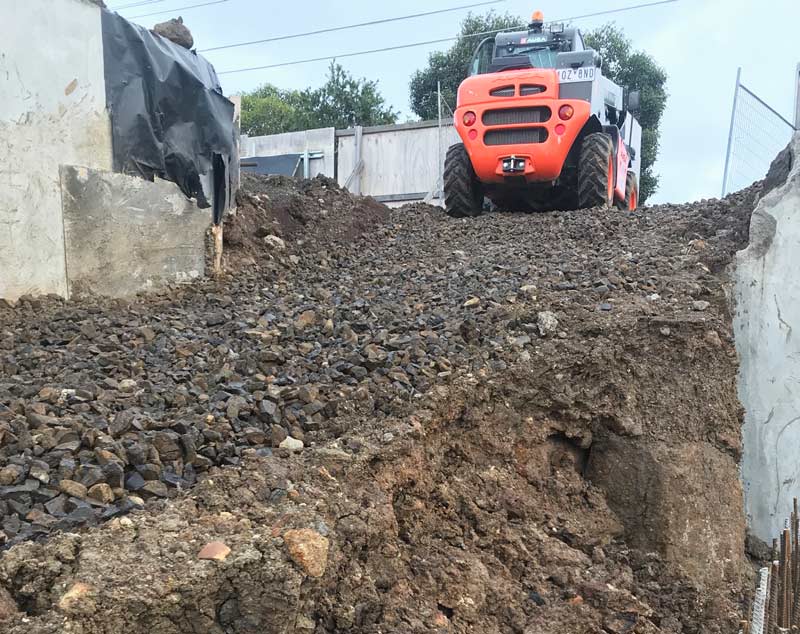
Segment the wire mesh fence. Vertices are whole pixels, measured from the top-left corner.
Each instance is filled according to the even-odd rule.
[[[794,125],[742,83],[740,70],[737,78],[723,182],[722,196],[742,189],[765,177],[771,163],[776,156],[790,141],[795,130]]]

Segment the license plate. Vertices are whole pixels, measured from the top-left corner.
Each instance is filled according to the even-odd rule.
[[[592,81],[595,79],[597,69],[594,67],[583,67],[575,69],[571,68],[557,70],[558,78],[560,83],[570,83]]]

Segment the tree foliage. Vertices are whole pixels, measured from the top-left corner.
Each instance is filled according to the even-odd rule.
[[[380,92],[376,81],[355,78],[339,64],[332,62],[324,85],[316,89],[294,90],[283,90],[268,84],[242,95],[242,133],[252,136],[266,135],[324,127],[348,128],[357,125],[369,126],[395,123],[399,114],[388,106]]]
[[[441,82],[442,97],[451,108],[455,108],[457,91],[459,85],[467,75],[467,67],[476,48],[482,40],[493,35],[486,32],[520,28],[524,21],[507,14],[498,14],[492,11],[484,15],[469,14],[462,23],[458,39],[448,51],[438,51],[430,54],[427,67],[415,72],[410,83],[410,92],[411,106],[414,113],[424,120],[437,119],[438,113],[437,82]]]
[[[586,44],[599,52],[603,60],[602,70],[603,74],[619,85],[635,90],[641,91],[641,107],[637,117],[642,126],[642,155],[640,193],[640,199],[643,203],[658,190],[659,176],[654,173],[654,164],[658,156],[660,134],[659,125],[666,106],[667,97],[666,86],[667,77],[666,73],[649,54],[643,51],[634,51],[631,42],[613,22],[583,34]]]
[[[291,99],[296,95],[296,91],[283,91],[271,85],[266,84],[250,92],[242,94],[241,128],[243,133],[252,136],[266,135],[289,131],[298,130],[299,118]]]
[[[586,44],[600,53],[603,59],[603,74],[623,87],[641,91],[641,111],[637,116],[643,128],[642,149],[642,169],[640,187],[640,200],[644,202],[657,191],[659,179],[653,169],[659,147],[659,126],[666,103],[666,74],[650,55],[642,51],[634,51],[631,42],[615,24],[608,24],[583,34]],[[469,15],[462,23],[458,41],[448,50],[431,53],[426,67],[416,72],[410,81],[410,98],[412,110],[422,119],[437,119],[437,81],[441,81],[442,95],[446,102],[454,109],[458,86],[467,75],[467,68],[472,55],[480,41],[492,35],[474,35],[492,31],[524,28],[525,21],[506,14],[499,15],[493,12],[483,15]]]

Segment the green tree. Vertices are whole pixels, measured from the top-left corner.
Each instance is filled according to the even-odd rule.
[[[599,52],[603,60],[603,74],[619,85],[635,90],[641,91],[641,107],[637,117],[642,126],[642,154],[640,192],[640,199],[643,203],[658,190],[659,176],[654,173],[654,164],[657,158],[659,147],[659,125],[666,106],[667,97],[666,86],[667,74],[648,53],[634,50],[631,42],[615,24],[610,23],[583,34],[586,44]]]
[[[396,123],[398,115],[385,101],[379,91],[377,82],[365,79],[356,79],[339,64],[332,61],[325,84],[318,89],[292,90],[282,90],[272,85],[267,84],[242,95],[242,132],[251,136],[272,134],[325,127],[347,128],[356,125],[369,126]]]
[[[471,13],[462,22],[458,40],[448,51],[438,51],[430,54],[427,67],[414,73],[410,83],[410,100],[412,110],[423,120],[437,119],[438,115],[437,82],[441,82],[442,97],[451,108],[455,108],[457,90],[460,83],[466,77],[468,64],[479,43],[484,39],[493,36],[487,32],[521,28],[523,21],[508,14],[498,14],[492,11],[484,15],[475,15]]]
[[[321,88],[313,90],[307,89],[300,93],[297,108],[313,127],[327,127],[346,128],[358,125],[366,126],[392,124],[396,122],[399,114],[386,104],[378,89],[378,81],[363,79],[356,79],[340,65],[332,62],[329,68],[329,74],[326,82]]]
[[[298,93],[294,91],[283,91],[267,83],[251,92],[242,94],[241,130],[244,134],[255,136],[275,134],[300,129],[301,124],[299,114],[295,106]]]

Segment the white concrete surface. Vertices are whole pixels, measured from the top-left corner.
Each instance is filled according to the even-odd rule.
[[[66,258],[70,296],[77,297],[87,294],[124,297],[155,289],[170,283],[190,282],[204,276],[206,233],[212,222],[212,209],[201,210],[183,194],[175,183],[159,179],[153,183],[140,178],[116,173],[73,166],[61,166],[61,187],[63,192]]]
[[[739,392],[745,411],[742,470],[746,512],[750,528],[758,537],[770,543],[783,527],[783,519],[791,513],[793,496],[800,497],[800,133],[794,139],[794,165],[787,184],[767,194],[760,202],[752,217],[749,247],[737,255],[735,273],[735,338],[740,361]]]
[[[428,122],[420,124],[363,128],[362,155],[364,166],[361,176],[361,194],[375,196],[394,196],[420,193],[424,194],[436,190],[439,177],[439,165],[443,166],[445,153],[451,145],[460,141],[454,127],[450,125],[443,126],[441,146],[439,142],[439,130],[437,125]],[[354,135],[344,135],[340,132],[338,136],[338,154],[337,177],[340,185],[344,185],[356,164]]]
[[[335,174],[335,128],[322,128],[312,130],[257,137],[250,137],[243,135],[240,140],[240,157],[246,158],[275,156],[287,154],[302,154],[306,149],[310,152],[323,152],[323,158],[310,160],[310,173],[312,177],[320,174],[333,178]]]
[[[234,127],[237,137],[235,153],[231,160],[232,162],[231,168],[232,172],[231,195],[228,208],[235,207],[235,195],[239,188],[241,180],[241,171],[239,157],[241,157],[240,144],[242,138],[240,134],[241,124],[241,111],[242,97],[238,95],[229,96],[229,100],[234,104]]]
[[[110,123],[105,108],[105,89],[100,9],[96,6],[81,0],[2,0],[3,18],[0,25],[0,297],[13,300],[24,294],[67,293],[64,240],[58,167],[62,164],[80,164],[92,167],[110,169],[112,158]]]

